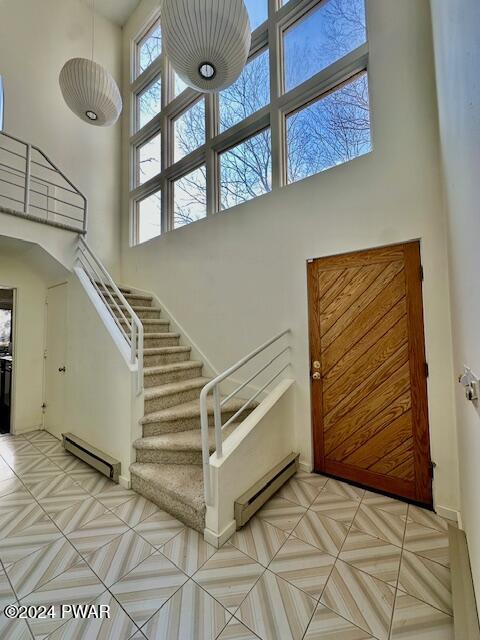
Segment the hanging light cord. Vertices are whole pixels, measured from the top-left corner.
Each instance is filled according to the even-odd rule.
[[[94,50],[95,30],[95,0],[92,0],[91,4],[92,14],[92,39],[91,54],[91,58],[93,62],[94,56]]]

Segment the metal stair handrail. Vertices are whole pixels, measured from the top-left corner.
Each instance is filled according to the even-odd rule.
[[[232,376],[236,372],[265,351],[272,345],[276,343],[283,337],[291,333],[289,328],[276,335],[242,358],[235,364],[218,375],[203,387],[200,394],[200,411],[202,454],[205,500],[207,505],[212,504],[212,495],[210,476],[210,456],[208,410],[208,396],[211,391],[213,395],[213,406],[216,455],[218,459],[223,457],[223,450],[222,431],[232,423],[248,409],[263,392],[290,366],[290,360],[262,385],[260,389],[256,389],[252,396],[222,425],[222,407],[230,400],[246,388],[261,374],[265,371],[284,354],[290,351],[290,346],[288,345],[279,351],[246,380],[240,384],[222,400],[220,390],[220,384]]]
[[[77,259],[106,307],[129,346],[130,350],[130,361],[132,365],[137,364],[137,394],[139,395],[143,392],[144,382],[144,329],[141,321],[103,264],[82,236],[79,236],[79,240],[77,252]]]

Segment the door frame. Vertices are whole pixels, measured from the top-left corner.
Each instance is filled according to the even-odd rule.
[[[311,419],[314,471],[344,479],[336,470],[334,463],[329,464],[329,471],[326,470],[323,441],[323,423],[322,378],[312,384],[313,364],[313,353],[321,354],[321,338],[318,325],[315,320],[319,311],[318,306],[317,284],[315,264],[319,260],[354,257],[359,254],[374,253],[401,247],[404,251],[405,261],[405,282],[407,306],[407,318],[409,337],[408,347],[412,398],[412,420],[416,427],[413,433],[414,442],[415,494],[405,495],[403,498],[432,508],[433,504],[432,484],[433,480],[430,439],[428,400],[426,347],[425,336],[422,281],[421,239],[415,239],[400,243],[396,243],[314,258],[307,261],[308,326],[309,330],[309,375],[311,406]],[[399,479],[386,482],[372,472],[372,479],[377,480],[382,487],[375,490],[391,493],[391,482],[401,485],[406,482]],[[355,483],[363,484],[353,477],[345,480]],[[414,280],[420,282],[420,286],[412,286]],[[426,469],[424,460],[428,460],[429,465]]]
[[[0,285],[0,289],[11,290],[13,294],[12,313],[12,370],[11,379],[10,410],[10,419],[9,430],[10,434],[15,435],[16,431],[15,426],[16,390],[17,357],[16,341],[17,331],[17,307],[18,303],[17,292],[17,288],[9,285]]]

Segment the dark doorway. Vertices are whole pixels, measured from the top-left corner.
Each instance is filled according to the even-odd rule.
[[[10,433],[11,414],[12,380],[13,358],[13,338],[14,316],[14,289],[0,288],[0,434]]]

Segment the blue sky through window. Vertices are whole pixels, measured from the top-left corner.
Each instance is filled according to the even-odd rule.
[[[267,19],[268,15],[268,0],[245,0],[245,4],[250,18],[250,22],[252,31],[254,30]]]

